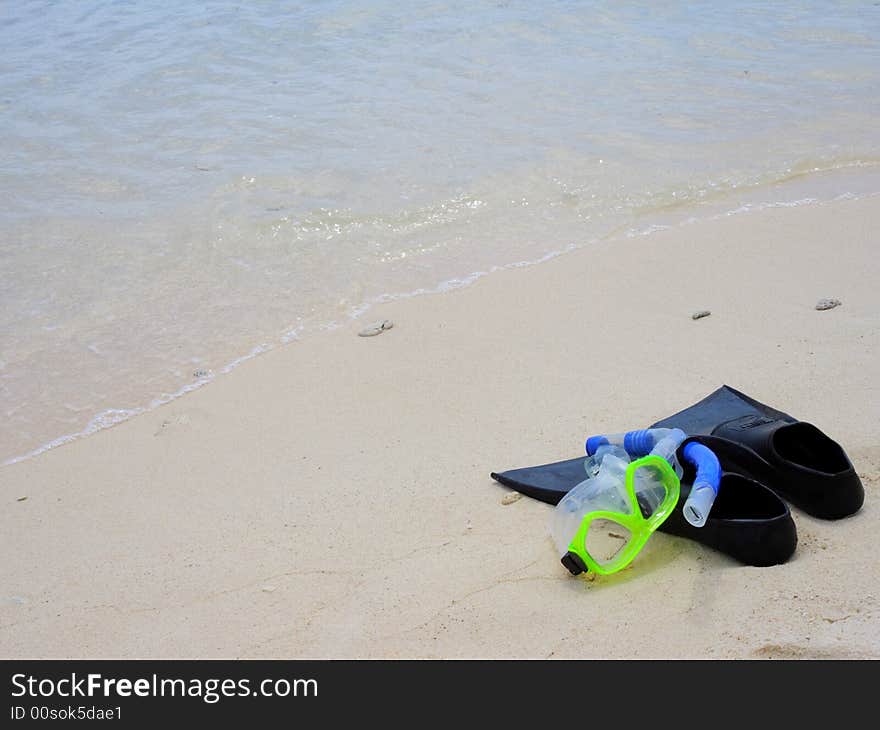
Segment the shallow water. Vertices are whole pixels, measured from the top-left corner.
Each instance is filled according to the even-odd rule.
[[[500,266],[530,261],[698,214],[880,190],[880,3],[711,3],[439,2],[411,4],[346,1],[298,3],[4,3],[0,8],[0,128],[5,139],[0,164],[0,414],[0,460],[13,459],[59,439],[112,423],[208,381],[245,356],[346,321],[391,295],[455,286]],[[817,173],[837,169],[861,174],[829,177]]]

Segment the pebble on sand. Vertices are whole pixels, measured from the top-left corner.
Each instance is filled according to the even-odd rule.
[[[392,320],[381,320],[370,325],[357,334],[361,337],[369,337],[378,335],[385,331],[390,329],[394,326]]]
[[[17,498],[16,501],[21,502],[25,501],[29,498],[26,496],[21,496]]]
[[[711,315],[711,312],[708,310],[702,310],[695,312],[691,315],[693,320],[697,320]]]
[[[843,304],[840,300],[832,298],[824,298],[819,300],[815,306],[815,310],[822,311],[832,309]]]
[[[512,504],[522,498],[522,494],[518,492],[509,492],[502,497],[501,504],[506,505]]]

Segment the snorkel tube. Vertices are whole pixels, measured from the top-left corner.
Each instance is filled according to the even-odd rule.
[[[585,463],[585,468],[589,476],[595,476],[599,471],[603,458],[609,453],[629,460],[636,459],[655,453],[670,462],[680,478],[683,473],[675,458],[675,450],[686,437],[685,433],[679,429],[657,428],[651,429],[634,430],[624,433],[591,436],[586,440],[585,448],[588,458]]]
[[[696,468],[696,473],[690,493],[683,507],[683,513],[687,522],[696,527],[703,527],[707,519],[718,492],[721,478],[721,468],[717,456],[707,447],[700,443],[691,441],[685,445],[682,454],[687,461]]]
[[[636,430],[618,434],[593,436],[587,439],[585,446],[588,455],[587,466],[589,473],[591,461],[601,458],[610,447],[623,448],[631,458],[638,458],[650,453],[658,454],[670,462],[678,475],[682,475],[683,471],[676,457],[676,448],[687,436],[679,429],[660,428]],[[684,518],[695,527],[704,526],[717,495],[721,477],[721,469],[718,459],[710,449],[698,442],[689,442],[682,451],[683,458],[697,470],[689,496],[683,507]]]
[[[601,446],[610,445],[622,447],[631,458],[639,458],[649,454],[662,439],[672,436],[679,437],[679,443],[686,438],[686,434],[679,429],[657,428],[653,429],[632,430],[627,432],[609,435],[598,435],[589,437],[585,444],[585,449],[588,456],[593,456]]]

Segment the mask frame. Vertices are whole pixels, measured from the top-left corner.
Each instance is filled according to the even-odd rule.
[[[585,515],[568,548],[568,553],[563,559],[563,563],[572,562],[577,566],[578,558],[585,569],[600,575],[608,575],[618,572],[628,566],[641,550],[651,535],[669,516],[677,504],[680,496],[680,481],[669,462],[657,455],[650,454],[628,464],[625,476],[625,488],[632,510],[630,514],[605,510],[596,510]],[[626,529],[631,535],[630,540],[610,561],[597,561],[586,547],[590,528],[594,521],[600,519],[614,523]],[[664,498],[649,517],[643,517],[634,487],[636,471],[648,467],[656,471],[665,490]]]

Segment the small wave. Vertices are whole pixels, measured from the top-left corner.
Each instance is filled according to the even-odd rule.
[[[432,286],[422,287],[403,292],[381,294],[350,308],[346,314],[348,321],[357,320],[378,305],[425,295],[438,294],[464,288],[489,275],[508,270],[535,266],[598,243],[612,243],[617,240],[645,236],[677,227],[775,208],[792,208],[880,196],[878,190],[859,193],[848,191],[823,199],[815,196],[801,197],[788,200],[771,200],[748,202],[733,208],[701,216],[687,216],[671,224],[650,223],[640,228],[634,227],[600,238],[591,238],[582,242],[573,242],[534,258],[499,264],[461,276],[446,279]],[[52,449],[114,426],[169,403],[214,381],[217,376],[207,372],[195,382],[187,384],[174,392],[161,395],[145,406],[127,409],[107,409],[96,414],[82,430],[58,437],[28,452],[5,460],[1,466],[7,466],[32,458]],[[254,347],[247,353],[231,361],[219,370],[219,374],[227,374],[249,360],[284,345],[302,340],[310,329],[301,324],[283,331],[274,343],[266,342]],[[344,326],[345,322],[330,320],[312,327],[313,331],[332,331]],[[785,179],[787,183],[804,175],[799,174]],[[771,189],[778,190],[785,186],[773,184]],[[843,168],[819,171],[829,172]],[[862,167],[867,165],[847,165]]]

